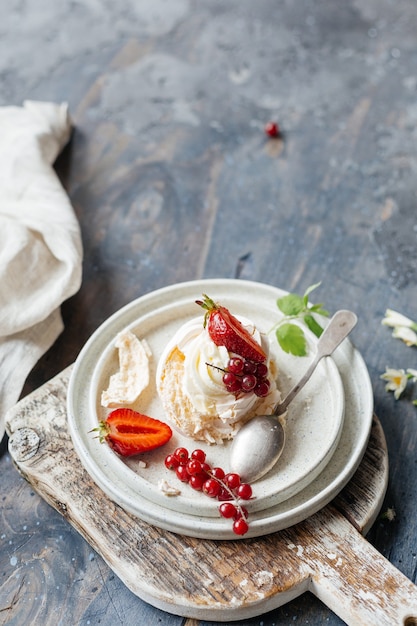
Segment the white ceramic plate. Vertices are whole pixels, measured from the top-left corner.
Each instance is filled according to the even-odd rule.
[[[117,370],[118,365],[114,339],[118,332],[128,327],[150,343],[154,357],[151,376],[154,372],[159,354],[179,325],[196,314],[194,300],[205,293],[229,307],[232,311],[251,319],[265,331],[280,317],[275,300],[286,293],[271,286],[245,281],[219,279],[185,283],[162,289],[138,299],[122,309],[101,326],[86,344],[75,364],[68,391],[68,412],[69,426],[75,448],[88,472],[106,494],[127,510],[150,523],[172,531],[195,536],[218,539],[237,538],[231,531],[229,522],[218,517],[217,503],[181,484],[163,465],[164,456],[178,445],[184,445],[190,449],[204,446],[176,434],[168,445],[142,457],[148,466],[141,470],[137,459],[122,460],[108,446],[100,444],[89,432],[96,424],[101,415],[98,399],[102,389],[107,386],[109,374]],[[248,504],[250,515],[250,530],[246,537],[269,533],[297,522],[311,514],[332,499],[350,478],[362,457],[369,434],[372,416],[372,393],[366,368],[357,352],[346,340],[335,354],[336,367],[332,359],[326,359],[290,408],[288,423],[288,444],[277,466],[264,478],[253,485],[256,498]],[[285,355],[272,339],[270,344],[282,373],[279,380],[286,389],[307,365],[307,360]],[[156,394],[151,388],[148,397],[139,399],[140,411],[164,420]],[[227,447],[211,446],[207,448],[209,463],[227,468]],[[173,499],[165,497],[157,486],[161,476],[182,489],[182,495]],[[354,379],[355,393],[350,387]],[[349,370],[348,377],[342,367]]]
[[[338,369],[331,358],[321,362],[309,383],[292,404],[289,410],[286,429],[288,438],[285,450],[274,470],[253,485],[256,498],[251,503],[252,511],[268,508],[295,494],[316,478],[334,453],[342,431],[344,408],[344,393]],[[204,448],[211,466],[220,466],[229,471],[229,444],[213,446],[184,437],[174,429],[175,435],[169,445],[145,455],[126,460],[115,456],[114,452],[91,437],[86,445],[98,468],[102,467],[107,475],[112,477],[112,482],[130,483],[134,491],[139,495],[137,513],[141,515],[143,498],[179,512],[203,516],[218,516],[218,503],[179,483],[166,469],[163,462],[165,454],[179,446]],[[158,293],[154,294],[154,307],[151,314],[141,315],[142,299],[137,300],[134,308],[136,320],[127,327],[139,337],[146,339],[153,353],[150,386],[133,407],[143,413],[165,421],[166,417],[156,392],[154,371],[159,358],[167,343],[167,328],[170,336],[190,317],[200,316],[202,328],[204,315],[194,301],[202,295],[196,290],[192,299],[187,295],[184,300],[178,292],[174,301],[169,307],[158,307]],[[109,411],[100,406],[101,393],[108,385],[110,376],[118,370],[118,353],[114,346],[115,337],[125,321],[124,309],[112,318],[111,329],[115,331],[92,372],[91,383],[82,375],[78,387],[88,384],[90,390],[88,407],[81,403],[77,412],[88,434]],[[283,353],[272,334],[270,350],[280,371],[279,383],[285,391],[298,380],[310,360],[297,358]],[[266,332],[272,328],[278,317],[274,298],[244,307],[250,310],[250,318],[260,330]],[[162,478],[182,489],[178,497],[167,498],[158,486]],[[221,302],[239,313],[242,305],[223,295]],[[314,353],[315,338],[309,333],[310,354]],[[147,462],[147,468],[141,468],[139,460]],[[110,331],[100,336],[108,338]]]

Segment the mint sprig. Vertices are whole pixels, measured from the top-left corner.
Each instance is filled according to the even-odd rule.
[[[298,356],[304,356],[307,354],[306,347],[306,339],[303,330],[300,326],[290,323],[284,323],[278,327],[276,331],[276,336],[279,344],[284,351]]]
[[[294,324],[291,320],[298,319],[303,321],[313,334],[319,337],[323,333],[323,329],[312,314],[314,313],[328,317],[329,313],[323,307],[322,303],[313,305],[309,301],[309,294],[322,284],[319,282],[307,288],[303,296],[293,293],[288,294],[282,297],[277,299],[277,306],[284,315],[284,318],[274,327],[277,340],[280,346],[285,352],[298,356],[305,356],[307,353],[307,342],[303,328],[299,324]]]

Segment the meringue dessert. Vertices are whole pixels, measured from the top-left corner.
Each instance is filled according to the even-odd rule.
[[[200,316],[189,321],[182,325],[168,343],[159,360],[156,375],[156,387],[167,419],[185,436],[212,444],[220,444],[233,438],[243,424],[255,415],[270,414],[281,397],[276,384],[277,368],[274,360],[270,358],[267,339],[250,320],[238,316],[234,318],[256,342],[265,355],[263,364],[257,364],[227,349],[225,345],[218,345],[214,342],[204,319]],[[226,375],[231,369],[238,369],[244,367],[241,374],[237,376],[239,389],[234,389],[226,384],[228,380]],[[246,390],[241,388],[246,370],[251,370],[248,377],[256,378],[256,385]],[[257,370],[263,374],[257,376]]]

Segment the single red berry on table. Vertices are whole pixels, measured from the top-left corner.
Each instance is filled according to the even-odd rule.
[[[265,132],[269,137],[276,138],[280,136],[280,130],[279,126],[276,122],[272,121],[269,121],[265,126]]]

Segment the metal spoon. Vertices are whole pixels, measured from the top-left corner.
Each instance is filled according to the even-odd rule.
[[[286,437],[283,418],[279,418],[287,409],[290,403],[307,382],[323,357],[330,356],[351,331],[357,323],[357,317],[353,312],[346,310],[341,310],[334,314],[326,328],[318,340],[315,357],[302,378],[290,391],[286,397],[275,406],[271,415],[255,416],[242,427],[234,438],[231,448],[230,459],[231,470],[239,474],[244,481],[253,482],[265,475],[276,463],[284,449]]]

